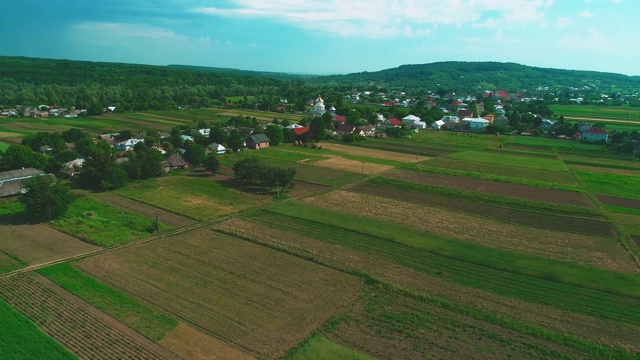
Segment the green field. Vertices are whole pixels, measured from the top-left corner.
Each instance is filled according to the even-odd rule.
[[[3,152],[7,150],[10,145],[6,143],[2,142],[0,142],[0,152]]]
[[[282,360],[303,360],[307,359],[328,360],[373,360],[374,358],[356,350],[350,349],[331,340],[321,334],[317,333],[311,336],[306,342],[293,349],[290,353],[283,357]]]
[[[64,263],[42,269],[38,272],[56,283],[68,291],[131,327],[152,340],[157,341],[161,339],[177,325],[178,321],[145,303],[93,278],[78,270],[68,263]]]
[[[467,151],[463,152],[459,152],[448,156],[453,159],[492,164],[521,167],[532,169],[537,169],[559,171],[567,171],[566,166],[561,161],[544,158],[540,158],[502,154],[494,153],[496,152],[472,151]]]
[[[108,247],[122,244],[149,236],[156,231],[156,222],[133,213],[87,198],[81,198],[76,200],[69,210],[62,218],[55,220],[50,223],[52,227],[96,245]],[[159,230],[166,230],[169,226],[161,224]]]
[[[633,198],[640,199],[640,177],[614,174],[599,173],[579,170],[574,172],[585,184],[590,191],[595,194],[601,194],[621,197],[626,198]]]
[[[15,310],[8,304],[4,300],[0,299],[0,333],[0,356],[4,359],[72,359],[77,358],[61,345],[44,333],[34,324]]]
[[[609,107],[599,105],[551,105],[550,108],[557,116],[564,115],[566,119],[568,117],[591,118],[596,119],[617,120],[639,122],[640,126],[640,109],[629,106]]]

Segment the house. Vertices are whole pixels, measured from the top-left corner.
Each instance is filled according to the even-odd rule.
[[[98,136],[98,140],[103,140],[107,142],[111,145],[115,145],[117,141],[117,137],[119,136],[119,133],[112,133],[108,134],[101,134]]]
[[[310,127],[306,126],[308,127],[297,127],[292,129],[292,130],[296,136],[301,136],[309,132],[310,128]]]
[[[351,124],[341,124],[336,131],[337,134],[340,135],[350,133],[354,133],[356,126]]]
[[[446,115],[444,116],[443,116],[441,120],[446,123],[455,122],[453,123],[458,123],[460,120],[460,118],[456,116]]]
[[[426,123],[422,121],[421,120],[420,118],[414,115],[409,115],[405,117],[402,120],[403,123],[415,128],[421,129],[425,129],[426,127]]]
[[[132,150],[138,142],[142,142],[145,140],[132,138],[122,142],[117,143],[115,148],[119,151],[125,151]]]
[[[589,142],[607,142],[608,140],[608,135],[609,135],[607,131],[601,128],[597,127],[593,127],[583,132],[580,138],[580,139]]]
[[[375,136],[375,126],[371,125],[366,125],[362,126],[358,126],[353,132],[362,136],[368,136],[372,137]]]
[[[256,134],[248,137],[246,141],[246,145],[248,148],[255,149],[259,149],[269,147],[270,139],[264,134]]]
[[[177,153],[176,153],[167,158],[162,164],[163,167],[166,173],[167,171],[178,169],[184,169],[188,167],[189,167],[189,165],[182,155]]]
[[[551,129],[551,128],[555,123],[555,121],[552,121],[547,119],[543,119],[541,123],[541,127],[544,129]]]
[[[489,125],[489,121],[485,119],[481,118],[474,118],[476,119],[472,119],[469,123],[470,129],[475,130],[479,130],[483,129],[487,126]]]
[[[502,99],[504,100],[509,99],[509,95],[506,92],[502,90],[499,90],[495,92],[494,98],[498,99]]]
[[[592,126],[588,123],[584,122],[580,122],[577,126],[578,131],[582,133],[590,129],[591,127]]]
[[[473,118],[474,116],[474,114],[472,110],[468,109],[458,109],[457,112],[457,117],[460,118]]]
[[[445,121],[441,120],[437,120],[431,125],[434,130],[440,130],[443,125],[445,125]]]
[[[247,137],[253,134],[254,130],[253,128],[249,127],[237,127],[237,131],[239,132],[241,136],[245,136]]]
[[[199,129],[198,132],[202,135],[208,137],[210,134],[210,129],[208,128],[201,128],[203,129]]]
[[[336,122],[341,123],[345,123],[346,121],[346,117],[344,116],[337,115],[333,115],[333,120]]]
[[[493,123],[495,120],[495,116],[492,114],[488,114],[490,115],[487,115],[483,117],[482,118],[488,121],[490,122],[488,123]]]
[[[37,176],[44,175],[46,172],[33,168],[26,168],[28,169],[23,169],[0,172],[0,198],[10,196],[18,195],[22,193],[21,186],[23,181],[32,177]]]
[[[494,119],[494,124],[500,127],[506,127],[509,125],[509,121],[507,117],[503,115],[501,115]]]
[[[293,129],[305,127],[296,123],[294,123],[289,125],[288,125],[284,128],[289,129]]]
[[[211,151],[216,153],[217,154],[223,154],[226,152],[226,148],[222,145],[214,142],[210,144],[209,143],[208,147]]]
[[[398,119],[396,118],[392,118],[385,121],[384,124],[389,125],[391,125],[395,127],[400,126],[401,126],[402,122]]]
[[[194,138],[192,136],[188,135],[181,135],[181,140],[184,141],[190,141],[195,142]]]

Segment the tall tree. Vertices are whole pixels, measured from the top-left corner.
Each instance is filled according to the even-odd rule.
[[[240,133],[236,130],[235,129],[231,131],[227,140],[227,146],[233,150],[235,152],[236,152],[243,148],[243,142]]]
[[[22,184],[23,193],[18,200],[25,205],[30,217],[38,221],[48,221],[62,216],[68,209],[74,199],[73,195],[68,186],[59,181],[56,181],[54,177],[47,175],[33,177],[24,181]]]
[[[268,125],[264,131],[265,135],[269,138],[271,147],[272,146],[276,146],[283,142],[284,137],[282,128],[280,128],[280,126],[273,124],[275,125]]]
[[[321,117],[315,117],[311,120],[310,124],[310,128],[309,131],[311,135],[312,138],[317,141],[323,140],[326,136],[326,125],[325,120]]]

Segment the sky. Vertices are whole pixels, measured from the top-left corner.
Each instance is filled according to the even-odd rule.
[[[640,7],[640,0],[329,0],[321,1],[299,0],[7,0],[2,5],[4,15],[0,25],[0,55],[160,65],[179,64],[218,67],[258,71],[316,74],[340,74],[387,69],[406,64],[420,64],[444,61],[487,61],[512,62],[538,67],[612,72],[640,76],[640,28],[637,24]]]

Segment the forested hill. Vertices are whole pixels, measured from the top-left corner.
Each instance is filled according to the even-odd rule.
[[[435,90],[439,88],[463,91],[470,91],[479,89],[518,91],[525,89],[532,90],[538,87],[546,87],[561,86],[578,87],[587,86],[600,88],[633,89],[640,89],[640,76],[628,76],[619,74],[588,71],[565,70],[533,67],[512,63],[488,62],[440,62],[431,64],[411,65],[403,65],[399,67],[375,72],[363,72],[344,75],[322,76],[309,79],[309,83],[321,85],[351,85],[359,88],[363,86],[375,85],[411,89]]]
[[[224,101],[225,97],[251,95],[278,95],[285,81],[272,77],[260,76],[256,73],[239,71],[231,72],[221,72],[188,68],[132,64],[62,60],[16,57],[0,57],[0,106],[14,106],[18,104],[57,104],[61,106],[99,107],[117,106],[125,110],[170,109],[179,105],[208,106],[213,101]]]

